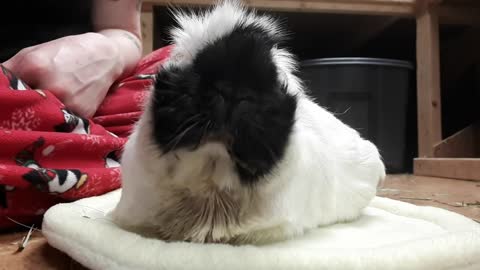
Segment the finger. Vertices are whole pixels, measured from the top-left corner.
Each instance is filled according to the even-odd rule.
[[[17,54],[6,61],[2,63],[2,65],[13,73],[16,74],[18,74],[17,66],[17,62],[23,57]]]
[[[13,72],[13,67],[12,69],[13,64],[12,62],[12,58],[9,59],[1,64],[3,66],[7,69]]]
[[[21,77],[25,82],[33,87],[38,88],[42,88],[46,86],[45,84],[51,79],[51,73],[56,71],[49,69],[50,61],[47,55],[45,55],[40,51],[33,50],[23,55],[22,59],[16,62],[16,69],[17,75]]]
[[[38,44],[34,46],[28,47],[23,49],[19,51],[12,57],[3,63],[1,64],[4,66],[12,72],[14,73],[18,73],[18,70],[17,70],[19,67],[18,63],[22,61],[25,55],[36,48],[37,48]]]

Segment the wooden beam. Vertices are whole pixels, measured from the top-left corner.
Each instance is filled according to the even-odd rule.
[[[311,12],[341,14],[385,15],[408,17],[415,17],[427,10],[429,5],[439,3],[445,2],[445,0],[295,0],[243,0],[250,6],[260,9],[266,9],[276,11],[305,12]],[[448,2],[448,4],[439,6],[439,17],[441,23],[450,24],[480,25],[480,6],[466,6],[461,3]],[[201,6],[210,5],[216,2],[216,0],[150,0],[143,2],[144,10],[151,10],[154,5],[164,6],[170,5],[177,6]]]
[[[334,0],[274,0],[243,0],[248,5],[260,9],[265,9],[279,11],[306,12],[336,13],[339,14],[358,14],[381,15],[412,16],[414,13],[414,8],[415,0]],[[216,2],[215,0],[148,0],[146,3],[156,5],[197,6],[210,5]]]
[[[478,124],[474,124],[460,131],[446,139],[434,146],[434,156],[444,158],[475,158],[480,157],[480,127]]]
[[[153,37],[154,33],[153,16],[153,10],[143,9],[141,15],[142,34],[143,54],[144,56],[152,52],[154,48],[153,47],[153,41],[154,43]]]
[[[429,8],[431,5],[435,5],[440,3],[443,1],[441,0],[416,0],[414,4],[414,12],[415,16],[419,16],[426,12]]]
[[[480,158],[457,158],[459,159],[451,158],[417,158],[414,162],[414,174],[418,176],[426,176],[435,177],[456,179],[465,180],[471,180],[480,181]]]
[[[417,18],[416,48],[417,52],[417,86],[418,120],[418,135],[419,157],[434,157],[433,146],[442,140],[441,112],[440,74],[439,31],[438,17],[435,6],[428,9]]]

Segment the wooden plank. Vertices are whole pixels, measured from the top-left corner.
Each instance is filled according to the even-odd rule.
[[[142,5],[142,12],[151,12],[153,11],[154,3],[150,2],[143,2]]]
[[[471,180],[480,181],[480,158],[417,158],[414,162],[414,174],[418,176],[426,176],[446,178],[465,180]]]
[[[154,33],[153,16],[153,11],[147,11],[143,10],[141,16],[142,32],[143,54],[144,55],[146,55],[153,51],[153,37]]]
[[[382,188],[378,191],[377,196],[386,197],[411,203],[418,205],[424,205],[437,207],[461,214],[473,219],[480,223],[480,208],[478,204],[480,201],[480,183],[473,181],[464,181],[441,178],[406,175],[401,174],[399,175],[388,175]]]
[[[434,157],[433,146],[442,140],[441,114],[440,72],[439,35],[439,29],[438,18],[435,6],[428,9],[417,18],[416,45],[417,43],[417,89],[418,123],[418,137],[419,157]]]
[[[243,0],[248,5],[260,9],[264,9],[280,11],[307,12],[337,13],[340,14],[359,14],[382,15],[413,16],[414,11],[414,6],[415,0],[338,0],[334,1],[330,0],[250,0]],[[194,5],[196,6],[209,5],[216,2],[215,0],[148,0],[146,4],[161,5],[189,6]]]
[[[480,157],[480,129],[479,125],[475,124],[460,131],[446,139],[434,146],[434,157],[451,158],[475,158]]]
[[[431,5],[435,5],[440,3],[443,1],[441,0],[416,0],[414,6],[414,12],[415,16],[419,16],[426,12],[429,8]]]
[[[441,0],[295,0],[244,0],[249,5],[261,9],[265,9],[277,11],[308,12],[343,14],[385,15],[412,17],[420,14],[424,12],[430,4],[445,2]],[[450,24],[455,24],[480,25],[480,6],[466,6],[462,3],[451,3],[450,1],[448,5],[441,5],[439,8],[439,16],[441,23]],[[143,7],[143,11],[151,11],[155,5],[166,6],[166,5],[181,6],[201,6],[213,4],[217,0],[149,0],[144,2]]]

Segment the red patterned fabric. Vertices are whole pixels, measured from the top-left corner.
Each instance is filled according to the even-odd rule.
[[[112,88],[95,115],[92,119],[82,119],[71,112],[47,89],[32,89],[0,64],[0,229],[10,228],[16,226],[10,219],[23,223],[30,224],[40,221],[45,211],[54,204],[103,194],[120,187],[120,178],[119,157],[133,124],[139,119],[143,102],[148,93],[148,88],[156,71],[170,53],[170,47],[166,47],[152,53],[141,60],[131,76],[120,79]]]

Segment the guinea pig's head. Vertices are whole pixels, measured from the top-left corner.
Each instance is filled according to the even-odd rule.
[[[283,157],[294,122],[296,103],[295,93],[290,92],[283,61],[286,56],[279,47],[282,36],[275,22],[267,17],[256,17],[251,13],[244,12],[234,25],[216,24],[211,23],[220,17],[231,16],[227,10],[228,5],[217,8],[202,24],[205,28],[199,33],[188,33],[189,25],[184,25],[175,32],[179,40],[175,44],[180,47],[188,42],[196,43],[174,50],[172,61],[159,71],[154,85],[151,111],[153,123],[153,138],[160,151],[166,153],[181,149],[195,151],[198,147],[211,142],[221,143],[228,152],[234,164],[235,170],[243,184],[251,184],[259,181],[272,170]],[[192,36],[196,34],[201,35],[201,40],[195,40]],[[182,18],[179,22],[190,23],[195,22]],[[207,37],[212,32],[218,36]],[[193,40],[183,40],[186,36]],[[176,62],[175,57],[181,60]]]

